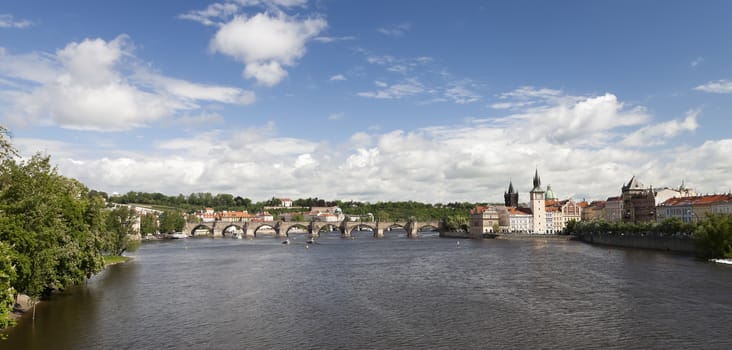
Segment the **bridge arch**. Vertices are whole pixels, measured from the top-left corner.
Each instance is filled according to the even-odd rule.
[[[301,234],[306,233],[304,234],[309,234],[309,228],[307,225],[300,223],[296,223],[289,225],[286,227],[280,227],[280,235],[284,235],[289,237],[290,231],[295,228],[298,228],[303,230],[306,232],[298,232]]]
[[[227,233],[230,236],[237,232],[241,233],[245,231],[243,231],[243,226],[237,224],[231,223],[223,228],[221,232],[223,237],[227,237]],[[232,231],[231,228],[235,228]]]
[[[264,229],[268,228],[273,230],[274,231],[274,235],[276,238],[278,230],[273,224],[267,223],[261,223],[257,225],[256,225],[252,231],[254,237],[257,237],[257,233],[260,229]]]
[[[348,237],[352,237],[353,232],[357,230],[361,230],[362,228],[366,228],[370,229],[373,233],[373,236],[376,237],[378,230],[376,225],[373,225],[369,223],[355,223],[353,224],[349,224],[346,229],[344,234]]]
[[[213,229],[213,225],[210,226],[206,224],[200,224],[193,226],[189,233],[189,236],[213,235],[214,231]],[[196,233],[203,230],[204,230],[208,230],[206,234]]]
[[[332,223],[318,223],[320,224],[313,223],[313,232],[315,233],[328,232],[339,231],[340,226],[338,223],[334,223],[330,222]]]
[[[418,226],[417,227],[417,231],[423,231],[428,228],[432,230],[430,231],[439,231],[440,229],[439,225],[438,224],[430,223],[424,223],[426,224],[421,224]]]

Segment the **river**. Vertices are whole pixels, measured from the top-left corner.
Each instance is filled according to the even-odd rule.
[[[369,232],[358,232],[351,241],[327,233],[313,245],[306,245],[304,234],[285,246],[273,237],[252,240],[212,239],[175,240],[144,243],[130,262],[109,267],[82,287],[65,291],[37,307],[35,322],[26,316],[0,343],[2,349],[421,349],[549,348],[564,349],[732,349],[732,266],[702,262],[690,257],[657,252],[600,247],[572,241],[455,240],[428,236],[412,240],[391,232],[383,239],[372,239]]]

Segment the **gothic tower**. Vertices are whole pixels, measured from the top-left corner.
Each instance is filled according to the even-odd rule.
[[[531,200],[530,203],[531,209],[533,216],[533,233],[538,234],[546,234],[546,218],[545,197],[545,193],[541,186],[541,182],[537,168],[533,181],[534,186],[530,193]]]
[[[508,189],[508,190],[509,191],[504,193],[504,198],[505,206],[508,207],[518,207],[518,198],[519,194],[514,189],[512,183],[512,181],[510,181]]]

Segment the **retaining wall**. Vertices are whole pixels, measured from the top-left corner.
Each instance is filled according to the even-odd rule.
[[[667,251],[686,254],[697,254],[699,251],[695,245],[694,241],[690,237],[682,236],[677,237],[673,236],[661,236],[648,234],[646,235],[624,235],[590,234],[579,235],[579,239],[590,244],[596,244],[631,248],[646,249]]]

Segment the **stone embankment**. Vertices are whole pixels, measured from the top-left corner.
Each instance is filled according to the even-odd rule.
[[[656,250],[695,255],[699,253],[699,251],[691,237],[686,235],[676,235],[672,236],[649,234],[600,234],[594,233],[592,234],[583,234],[578,236],[578,239],[587,243],[611,246],[631,248]]]
[[[565,241],[573,240],[577,239],[573,236],[567,235],[541,234],[521,234],[511,233],[507,234],[497,234],[495,239],[508,240],[519,240],[523,241],[528,240],[542,240]]]

